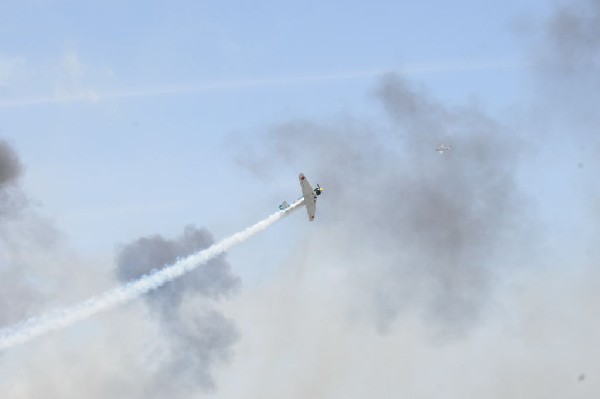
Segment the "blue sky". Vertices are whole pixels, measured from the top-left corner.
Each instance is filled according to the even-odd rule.
[[[511,3],[477,2],[442,3],[436,2],[346,2],[342,8],[338,3],[304,2],[282,5],[277,2],[239,3],[197,2],[41,2],[7,4],[0,20],[0,60],[4,66],[0,96],[3,135],[15,145],[27,168],[24,180],[30,194],[43,203],[45,213],[55,216],[76,247],[105,250],[113,244],[115,228],[120,239],[144,230],[186,223],[185,218],[212,226],[225,235],[226,215],[212,211],[219,203],[236,208],[237,190],[264,185],[259,181],[244,183],[247,178],[233,162],[228,140],[232,133],[262,132],[272,124],[298,117],[320,118],[343,112],[377,118],[379,110],[370,95],[382,70],[405,71],[443,100],[459,104],[476,97],[494,113],[515,102],[523,93],[520,84],[525,74],[516,25],[519,19],[545,10],[546,2]],[[86,234],[80,230],[104,231],[102,214],[127,213],[123,228],[112,227],[104,234]],[[232,87],[193,91],[195,86],[225,82]],[[245,87],[247,80],[278,80]],[[364,77],[344,78],[344,75],[365,73]],[[321,77],[313,81],[302,81],[302,77]],[[217,195],[204,195],[207,186]],[[166,88],[176,94],[161,94]]]

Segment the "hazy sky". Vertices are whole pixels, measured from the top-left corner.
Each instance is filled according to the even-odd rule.
[[[235,207],[240,198],[235,193],[249,177],[232,163],[230,144],[234,133],[261,133],[271,124],[299,117],[321,118],[343,113],[379,119],[379,108],[370,95],[382,70],[407,70],[410,76],[444,100],[460,104],[475,98],[499,112],[526,94],[522,87],[524,56],[518,29],[520,19],[550,11],[544,2],[523,4],[469,3],[396,3],[392,2],[331,4],[305,2],[283,6],[276,2],[226,4],[192,2],[139,4],[118,2],[28,2],[5,6],[1,23],[0,111],[2,115],[2,135],[13,144],[26,167],[23,183],[31,195],[44,204],[45,212],[61,220],[60,227],[78,247],[102,251],[121,239],[149,231],[175,231],[183,223],[199,220],[224,234],[233,227],[224,215],[209,208],[222,203],[222,210]],[[365,73],[364,77],[302,81],[302,77],[334,77]],[[128,214],[121,226],[107,226],[106,219]],[[276,187],[277,198],[296,195]],[[61,102],[61,98],[87,98],[93,101]],[[218,84],[214,90],[193,90],[207,84]],[[245,188],[265,186],[265,182],[253,180]],[[278,81],[243,87],[254,80]],[[232,82],[231,87],[218,87],[221,82]],[[281,175],[281,182],[294,179]],[[180,94],[162,94],[170,89]]]
[[[312,224],[300,210],[184,281],[147,298],[0,355],[0,389],[8,398],[151,397],[292,397],[520,397],[593,398],[600,389],[600,324],[594,315],[600,302],[596,265],[599,212],[600,1],[534,1],[315,2],[219,2],[26,1],[3,4],[0,20],[0,315],[2,325],[92,296],[252,224],[299,196],[298,172],[326,187]],[[434,149],[442,142],[454,147],[441,157]]]

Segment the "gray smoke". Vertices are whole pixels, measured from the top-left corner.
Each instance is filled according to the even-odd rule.
[[[13,215],[17,209],[19,209],[22,197],[19,194],[17,182],[22,170],[21,164],[16,154],[6,141],[0,139],[0,238],[4,236],[6,220],[3,220],[6,216]]]
[[[23,205],[24,198],[17,188],[17,178],[21,175],[22,167],[20,162],[16,154],[6,141],[0,139],[0,217],[13,214]]]
[[[502,252],[509,239],[521,238],[523,232],[520,221],[527,212],[527,207],[514,181],[515,170],[521,154],[518,143],[503,126],[475,107],[451,108],[441,105],[424,93],[415,90],[399,78],[392,76],[383,79],[378,96],[392,121],[392,133],[404,144],[399,155],[405,160],[387,168],[393,170],[400,166],[401,172],[395,176],[391,175],[387,184],[392,190],[381,187],[384,195],[391,190],[391,199],[400,208],[387,219],[390,227],[389,235],[396,238],[400,251],[412,253],[410,260],[399,267],[423,269],[420,277],[431,281],[434,295],[429,306],[436,317],[460,325],[477,316],[489,297],[492,279],[491,271],[505,262]],[[438,141],[451,143],[455,151],[440,156],[432,151]],[[393,273],[393,280],[400,281],[403,274]]]
[[[16,267],[4,264],[0,271],[0,326],[8,325],[23,319],[27,316],[32,305],[40,300],[39,293],[27,281],[26,277],[23,272]]]
[[[600,2],[596,0],[581,0],[560,6],[545,24],[539,35],[533,38],[534,81],[538,92],[537,103],[541,125],[556,133],[577,139],[591,139],[596,141],[598,134],[597,129],[600,124],[600,115],[597,110],[600,99]],[[581,142],[583,146],[590,144]]]
[[[211,371],[214,365],[227,360],[230,355],[232,345],[239,339],[237,331],[233,323],[215,310],[208,300],[216,300],[234,293],[239,287],[240,279],[232,274],[231,268],[223,257],[218,257],[181,278],[168,283],[159,290],[149,293],[145,298],[149,306],[155,313],[169,342],[169,353],[162,362],[157,376],[146,393],[147,397],[152,394],[162,397],[170,392],[192,390],[199,387],[206,389],[214,387]],[[117,256],[117,277],[122,282],[127,282],[162,266],[174,263],[178,259],[206,248],[215,243],[212,235],[205,229],[199,229],[188,225],[180,238],[173,240],[166,239],[159,235],[141,238],[121,248]],[[196,306],[183,306],[182,302],[185,297],[189,301],[195,297],[205,298],[201,302],[193,301]]]
[[[7,184],[14,181],[21,173],[21,165],[19,160],[12,148],[4,140],[0,140],[0,187],[4,188]]]
[[[528,209],[513,179],[520,152],[518,144],[503,126],[473,106],[449,108],[396,75],[388,75],[381,80],[376,95],[390,121],[388,125],[376,126],[350,119],[329,123],[296,121],[273,127],[265,139],[269,156],[280,155],[272,161],[290,163],[329,188],[320,204],[321,223],[331,223],[340,234],[317,238],[328,242],[325,246],[348,255],[343,259],[350,274],[357,275],[356,290],[377,315],[378,325],[385,329],[403,308],[417,306],[425,316],[440,321],[440,333],[458,334],[479,318],[493,290],[493,268],[502,267],[509,257],[503,258],[502,250],[513,241],[523,238],[522,221]],[[454,150],[441,156],[434,149],[442,142],[453,145]],[[266,162],[260,158],[253,166]]]
[[[534,54],[536,87],[538,91],[537,108],[540,123],[555,135],[555,139],[547,145],[549,151],[559,154],[555,159],[555,165],[561,165],[559,170],[564,176],[558,181],[572,202],[558,204],[569,211],[570,219],[579,221],[564,231],[565,236],[573,237],[577,244],[565,245],[563,251],[571,268],[584,270],[582,278],[593,290],[598,291],[598,246],[600,214],[600,182],[598,178],[600,169],[600,0],[580,0],[565,3],[556,10],[544,25],[543,29],[534,42],[538,50]],[[583,321],[597,308],[597,304],[588,299],[578,310],[577,314]],[[595,325],[585,328],[591,334],[600,335],[600,326]]]
[[[22,243],[14,239],[13,235],[28,236],[28,234],[23,234],[13,223],[25,205],[26,200],[18,185],[18,180],[22,172],[22,165],[14,150],[6,141],[0,139],[0,325],[11,323],[23,318],[32,304],[38,300],[38,294],[24,275],[24,267],[21,263],[23,247]]]
[[[585,221],[600,220],[600,213],[596,205],[600,196],[600,186],[597,177],[600,172],[600,77],[600,0],[580,0],[563,4],[545,21],[539,33],[532,38],[533,80],[536,93],[534,108],[535,116],[532,128],[537,130],[538,145],[549,155],[556,175],[564,177],[554,179],[555,184],[572,198],[572,202],[559,205],[571,211],[570,219],[580,218],[584,222],[566,234],[572,236],[581,235],[580,243],[589,242],[588,247],[596,248],[596,240],[586,236],[592,229]]]

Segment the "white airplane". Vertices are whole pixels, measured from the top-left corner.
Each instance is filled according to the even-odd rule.
[[[447,146],[443,144],[442,144],[436,148],[436,151],[441,154],[443,154],[447,151],[453,150],[451,146]]]
[[[316,210],[316,204],[317,196],[321,195],[324,190],[318,183],[317,188],[313,189],[308,181],[301,172],[299,176],[299,181],[301,186],[303,197],[299,198],[291,205],[285,201],[279,206],[279,210],[286,211],[286,215],[292,210],[303,205],[306,205],[309,221],[313,221],[315,216]]]

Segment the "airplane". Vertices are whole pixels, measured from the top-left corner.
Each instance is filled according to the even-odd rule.
[[[447,146],[443,144],[442,144],[436,148],[436,151],[440,154],[442,155],[443,154],[447,151],[453,150],[451,146]]]
[[[303,197],[299,198],[291,205],[285,201],[278,207],[282,211],[286,211],[286,215],[294,209],[302,205],[306,205],[307,212],[309,221],[313,221],[315,217],[316,209],[316,204],[317,196],[321,195],[324,190],[324,188],[317,184],[317,188],[313,189],[308,181],[304,175],[305,174],[299,173],[299,181],[302,189]]]

